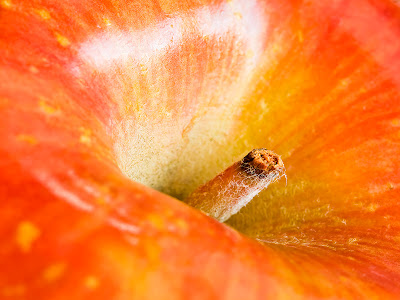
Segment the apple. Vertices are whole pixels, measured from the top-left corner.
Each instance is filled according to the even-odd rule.
[[[395,2],[386,0],[309,1],[217,0],[212,1],[98,0],[73,1],[21,0],[0,0],[0,235],[0,299],[289,299],[342,298],[389,299],[398,297],[400,290],[399,132],[400,124],[400,10]],[[273,184],[225,224],[218,222],[180,201],[196,188],[252,149],[263,147],[281,154],[287,170],[287,184]]]

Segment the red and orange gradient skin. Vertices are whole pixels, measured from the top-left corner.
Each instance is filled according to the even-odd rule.
[[[35,1],[0,0],[0,299],[11,299],[287,299],[345,298],[385,299],[396,298],[400,293],[400,162],[400,11],[394,2],[366,0],[328,1],[263,1],[259,0],[201,1]],[[172,197],[135,182],[127,177],[152,181],[152,171],[157,169],[160,189],[180,198],[197,184],[222,170],[218,168],[252,149],[266,147],[281,155],[287,170],[288,184],[274,184],[228,221],[229,226],[219,223]],[[164,167],[174,164],[188,165],[185,159],[197,168],[169,170]],[[172,177],[174,182],[163,181],[165,177]]]

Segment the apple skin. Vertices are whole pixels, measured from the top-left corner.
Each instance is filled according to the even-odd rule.
[[[0,296],[5,299],[204,299],[350,298],[383,299],[397,298],[400,292],[399,185],[400,74],[399,9],[389,1],[214,1],[91,1],[67,2],[2,0],[0,14],[0,200]],[[127,177],[142,179],[171,194],[184,197],[186,191],[170,182],[151,182],[154,171],[161,172],[171,163],[178,167],[164,176],[185,182],[192,188],[228,161],[250,148],[266,145],[283,156],[288,172],[288,186],[277,185],[256,199],[228,223],[249,237],[207,217],[178,200],[133,181]],[[215,125],[220,123],[227,136],[213,144],[205,144],[216,135]],[[194,171],[187,171],[184,157],[190,152]],[[135,173],[137,166],[149,168]],[[265,241],[263,245],[253,239]]]

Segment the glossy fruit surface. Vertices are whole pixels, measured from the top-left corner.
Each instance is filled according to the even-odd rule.
[[[380,299],[395,298],[400,292],[400,210],[399,203],[400,165],[398,157],[400,150],[400,11],[394,2],[357,0],[339,1],[264,1],[260,0],[200,1],[32,1],[0,0],[0,299],[179,299],[352,298]],[[182,199],[198,186],[252,149],[265,147],[283,155],[289,183],[271,186],[228,222],[236,231],[207,217],[166,194]]]

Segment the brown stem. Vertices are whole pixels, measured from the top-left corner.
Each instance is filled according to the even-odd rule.
[[[283,162],[279,156],[271,151],[262,148],[253,150],[249,153],[240,161],[236,162],[214,178],[198,188],[190,195],[185,200],[188,204],[202,211],[206,214],[222,222],[224,222],[248,203],[261,191],[266,188],[269,184],[285,176],[285,168]]]

